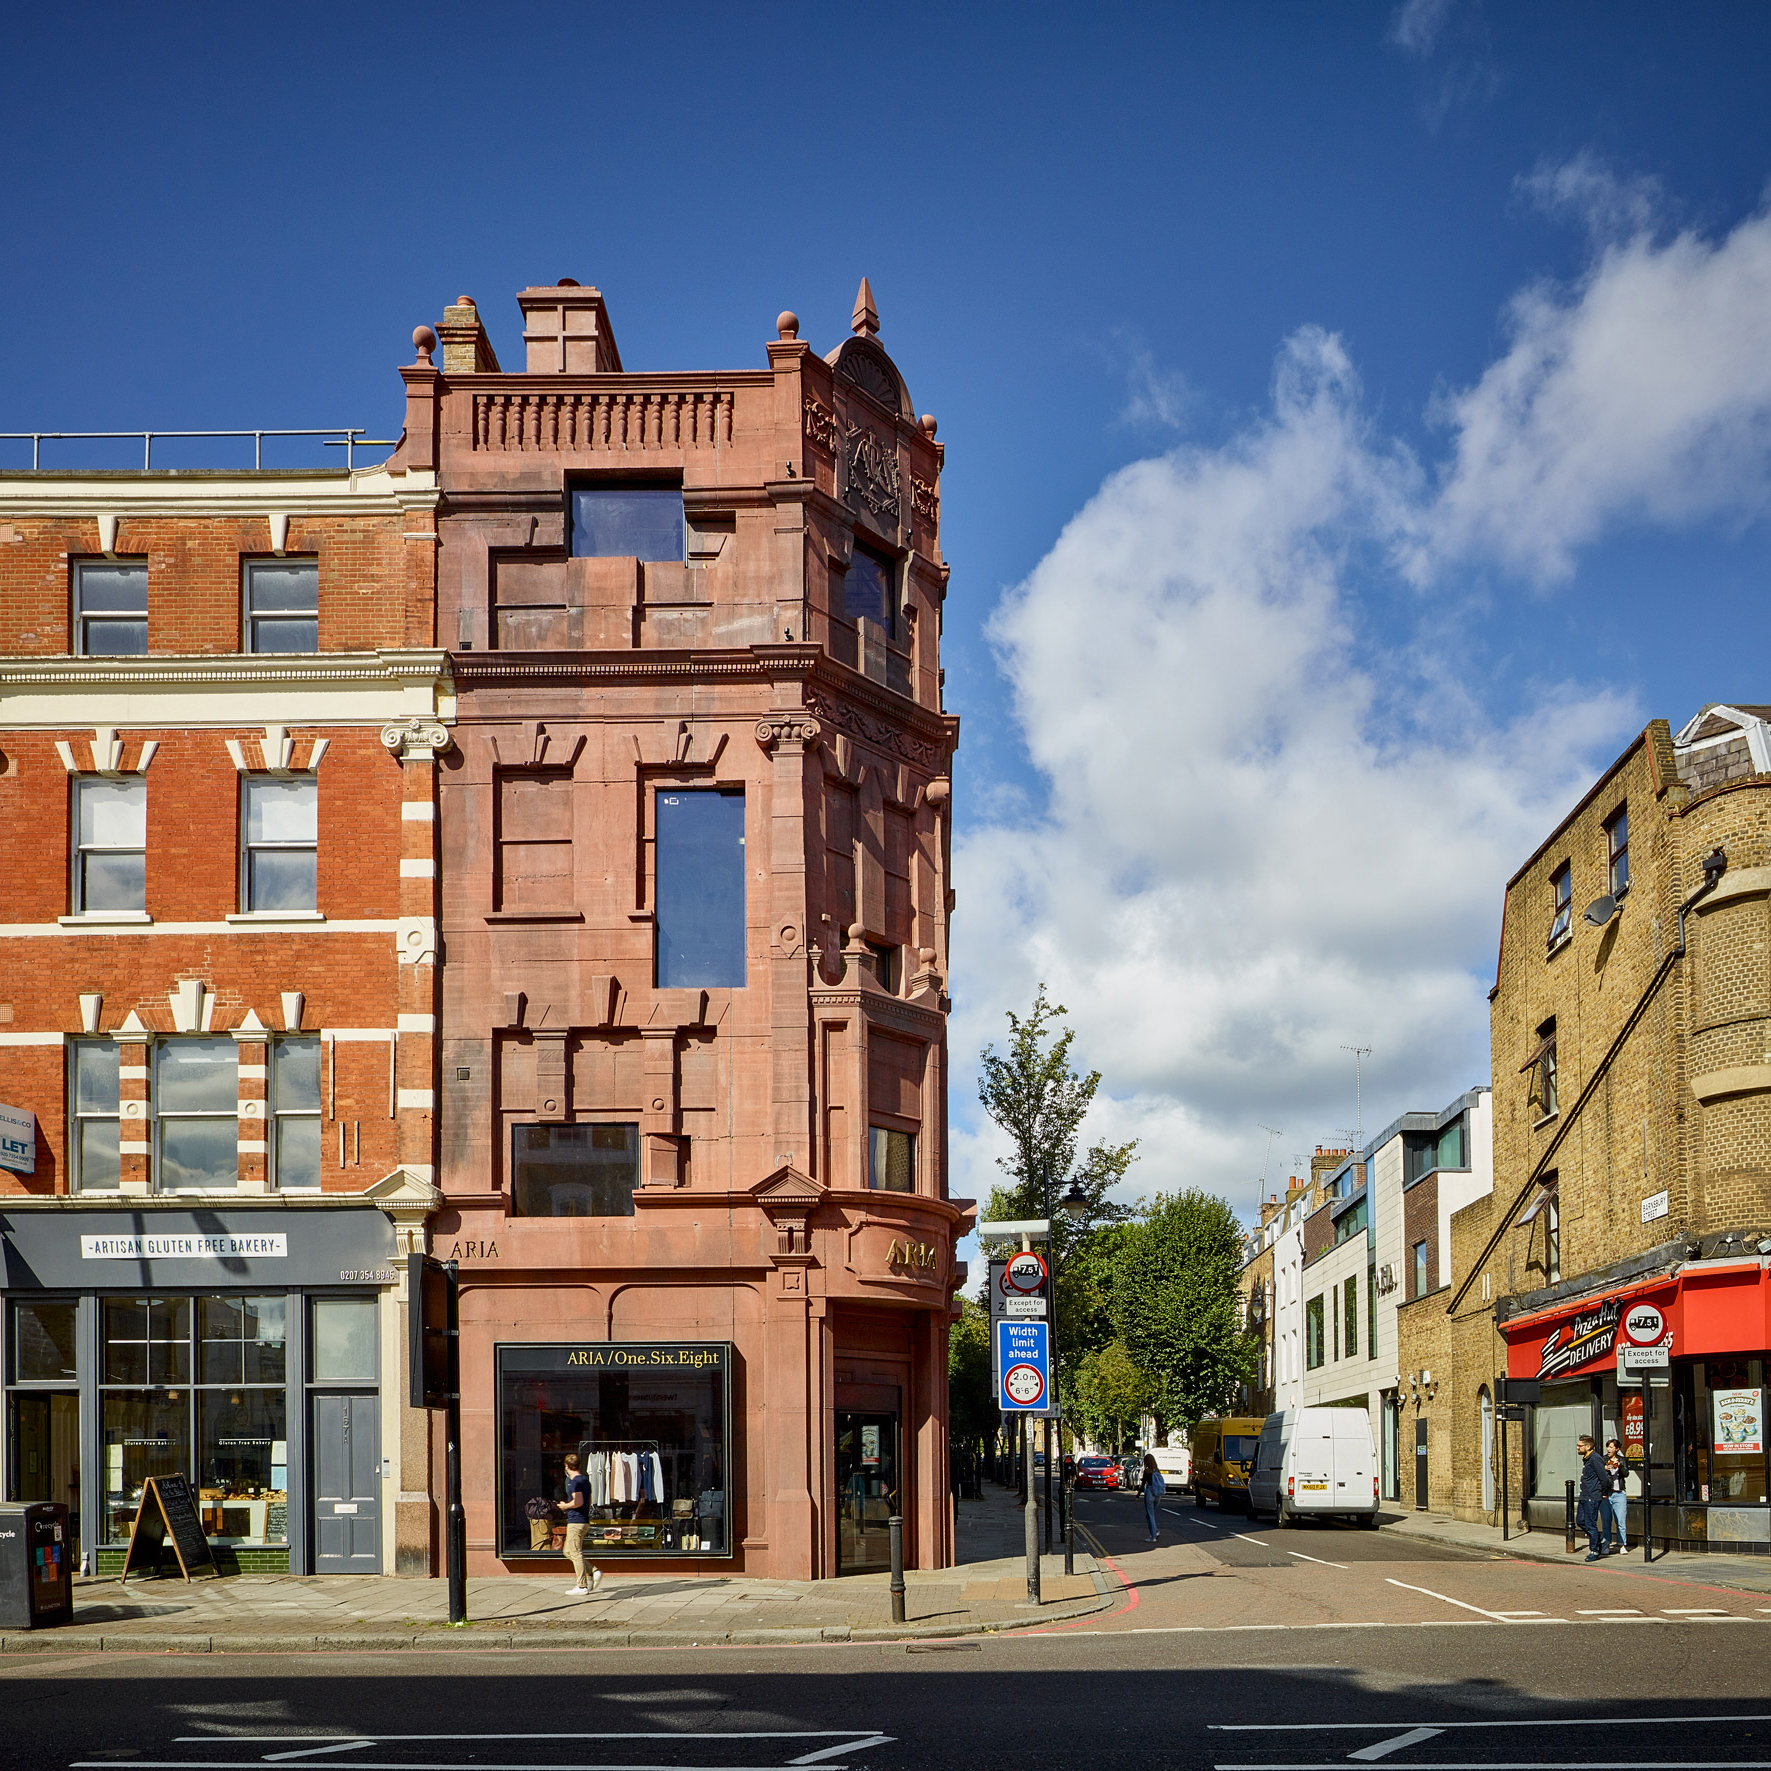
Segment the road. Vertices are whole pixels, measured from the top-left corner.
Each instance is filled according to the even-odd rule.
[[[1174,1540],[1148,1550],[1135,1502],[1106,1495],[1081,1499],[1078,1516],[1132,1583],[1114,1613],[1024,1634],[945,1642],[589,1651],[471,1649],[300,1656],[39,1653],[0,1658],[0,1766],[37,1770],[239,1771],[310,1765],[344,1771],[525,1771],[537,1767],[640,1771],[747,1771],[793,1766],[832,1771],[1025,1771],[1030,1763],[1219,1771],[1523,1771],[1612,1766],[1651,1771],[1771,1768],[1771,1697],[1760,1599],[1622,1566],[1539,1566],[1345,1528],[1284,1532],[1179,1504],[1164,1521]]]

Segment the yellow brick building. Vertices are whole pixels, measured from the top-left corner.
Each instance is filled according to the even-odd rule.
[[[1771,1547],[1771,1467],[1765,1431],[1766,1362],[1771,1353],[1771,743],[1771,707],[1709,706],[1675,736],[1665,721],[1650,722],[1508,883],[1491,1011],[1495,1190],[1452,1217],[1452,1286],[1399,1312],[1401,1367],[1433,1379],[1416,1385],[1412,1405],[1434,1446],[1431,1509],[1499,1523],[1499,1378],[1542,1386],[1523,1422],[1506,1429],[1505,1459],[1514,1519],[1559,1528],[1578,1432],[1626,1441],[1636,1497],[1651,1462],[1655,1536],[1694,1546]],[[1636,1339],[1668,1348],[1667,1384],[1644,1391],[1617,1354]]]

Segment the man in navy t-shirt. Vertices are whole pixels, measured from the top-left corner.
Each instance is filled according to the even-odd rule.
[[[583,1545],[590,1518],[590,1488],[576,1453],[567,1453],[563,1461],[566,1477],[565,1498],[560,1507],[566,1518],[564,1551],[575,1572],[577,1582],[570,1591],[576,1596],[587,1596],[601,1584],[601,1569],[591,1568],[587,1572],[583,1554]]]

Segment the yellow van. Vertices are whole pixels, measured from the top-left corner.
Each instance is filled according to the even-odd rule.
[[[1248,1485],[1265,1417],[1232,1417],[1202,1420],[1193,1427],[1190,1437],[1192,1481],[1196,1505],[1204,1505],[1209,1497],[1221,1508],[1232,1503],[1246,1508],[1248,1504]]]

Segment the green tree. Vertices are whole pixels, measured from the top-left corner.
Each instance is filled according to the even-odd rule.
[[[1152,1376],[1159,1388],[1159,1412],[1185,1426],[1231,1405],[1236,1389],[1253,1373],[1256,1339],[1243,1329],[1235,1280],[1242,1260],[1242,1233],[1228,1205],[1221,1199],[1197,1190],[1159,1196],[1120,1240],[1115,1253],[1109,1313],[1131,1359]]]
[[[1135,1439],[1142,1416],[1160,1401],[1160,1384],[1136,1362],[1122,1340],[1116,1339],[1088,1351],[1077,1364],[1074,1401],[1066,1404],[1080,1425],[1098,1442],[1107,1442],[1116,1452]]]
[[[987,1309],[977,1299],[961,1298],[962,1316],[951,1325],[949,1345],[949,1434],[954,1441],[970,1445],[983,1445],[998,1429],[999,1417],[994,1405]]]
[[[1128,1221],[1130,1209],[1110,1198],[1135,1158],[1136,1142],[1093,1144],[1077,1165],[1078,1133],[1102,1080],[1098,1070],[1081,1075],[1070,1060],[1075,1030],[1060,1026],[1067,1009],[1049,1002],[1042,983],[1026,1017],[1008,1011],[1011,1037],[1005,1053],[986,1045],[981,1056],[980,1100],[988,1116],[1008,1135],[1011,1150],[997,1160],[1006,1180],[991,1191],[985,1221],[1050,1216],[1058,1280],[1056,1307],[1060,1397],[1064,1396],[1068,1364],[1075,1356],[1112,1338],[1107,1302],[1109,1266],[1090,1243]],[[1057,1205],[1074,1177],[1088,1208],[1074,1220]],[[1001,1246],[985,1244],[986,1258]]]

